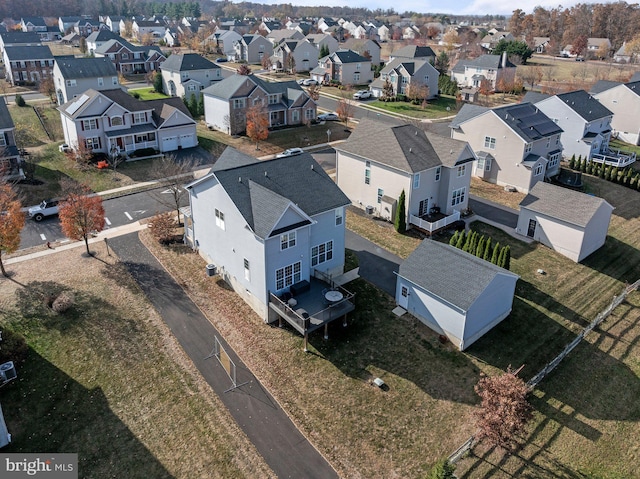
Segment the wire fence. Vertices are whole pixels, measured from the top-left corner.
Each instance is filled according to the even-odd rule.
[[[534,376],[526,383],[527,387],[532,390],[552,371],[556,368],[569,353],[584,339],[586,335],[592,331],[606,319],[627,297],[632,292],[636,290],[640,287],[640,280],[630,285],[626,286],[620,295],[614,297],[611,303],[601,312],[597,315],[595,319],[580,332],[563,350],[563,351],[548,363]],[[453,464],[457,463],[464,455],[474,447],[475,443],[475,436],[471,436],[455,451],[448,457],[449,462]]]

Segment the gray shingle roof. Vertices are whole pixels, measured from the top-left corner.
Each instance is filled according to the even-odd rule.
[[[561,133],[563,130],[554,121],[549,118],[540,110],[530,103],[520,103],[522,104],[510,105],[492,110],[492,112],[518,134],[522,138],[526,141],[531,142],[546,137]]]
[[[597,100],[584,90],[575,91],[556,95],[557,97],[584,119],[588,122],[613,115],[611,111],[603,105]]]
[[[410,58],[415,59],[429,57],[435,57],[435,53],[431,48],[427,46],[408,45],[391,53],[390,57],[396,58],[400,57],[405,58]]]
[[[355,63],[370,62],[371,60],[366,58],[359,54],[351,50],[338,50],[329,56],[334,62],[337,57],[342,64],[350,63]]]
[[[608,205],[613,211],[613,207],[601,198],[547,183],[541,182],[537,182],[530,191],[528,195],[521,201],[519,205],[521,209],[526,209],[581,227],[586,227],[597,211],[604,204]]]
[[[215,171],[215,176],[254,232],[263,238],[267,237],[280,217],[284,207],[290,202],[296,205],[307,215],[311,216],[350,204],[349,200],[311,155],[305,153],[300,155],[258,162],[238,167]]]
[[[529,102],[534,104],[541,101],[551,97],[553,95],[532,91],[528,91],[525,95],[521,101],[523,103]]]
[[[8,31],[10,32],[0,32],[0,37],[2,40],[4,45],[11,44],[37,44],[41,42],[40,37],[37,32]]]
[[[363,118],[356,129],[346,141],[334,148],[352,154],[410,173],[416,173],[443,165],[452,167],[468,143],[426,133],[420,129],[408,124],[396,126],[370,119]],[[472,155],[467,161],[475,159]],[[464,159],[458,163],[464,163]]]
[[[518,276],[489,262],[451,246],[426,238],[409,256],[399,267],[399,275],[420,286],[440,298],[464,311],[467,311],[497,275],[505,275],[518,278]]]
[[[123,38],[109,30],[103,28],[93,32],[85,39],[89,43],[94,43],[98,41],[104,42],[112,39],[121,40]]]
[[[241,152],[232,147],[226,147],[222,154],[218,158],[211,169],[211,172],[233,168],[241,166],[245,166],[259,161],[259,160],[251,156]]]
[[[283,95],[285,101],[295,102],[301,95],[308,96],[301,86],[294,81],[272,82],[265,81],[261,78],[254,75],[242,75],[236,74],[222,80],[219,82],[204,89],[202,94],[208,94],[219,98],[230,99],[236,96],[246,96],[256,87],[260,87],[269,94],[274,94],[279,93]],[[236,93],[242,88],[242,94]],[[249,82],[249,87],[245,82]]]
[[[489,111],[489,108],[481,106],[465,103],[451,123],[449,128],[458,128],[460,125],[468,120],[488,111]]]
[[[10,61],[23,60],[37,60],[48,59],[53,60],[54,58],[49,46],[6,46],[5,50],[7,57]]]
[[[6,105],[5,101],[0,101],[0,129],[4,130],[11,129],[15,128],[15,125]]]
[[[46,26],[46,23],[43,17],[22,17],[22,21],[26,24],[30,23],[35,26]]]
[[[456,65],[454,69],[455,72],[464,72],[464,66],[469,67],[485,69],[497,69],[502,68],[501,55],[493,55],[487,54],[479,57],[475,59],[469,60],[460,60]],[[506,67],[511,67],[515,68],[516,66],[511,62],[507,59],[506,63]]]
[[[107,57],[89,58],[66,58],[62,59],[57,56],[56,63],[64,79],[69,79],[107,77],[117,75],[116,69],[113,63]]]
[[[219,69],[220,67],[214,63],[198,54],[171,54],[162,64],[160,68],[164,71],[172,71],[176,72],[185,71],[215,69]]]
[[[605,91],[622,84],[621,82],[602,80],[598,80],[593,86],[590,91],[591,94],[596,94]]]

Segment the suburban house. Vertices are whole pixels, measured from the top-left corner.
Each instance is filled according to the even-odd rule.
[[[162,40],[165,42],[166,46],[171,47],[175,47],[180,46],[180,34],[177,27],[172,26],[166,28],[165,33]]]
[[[379,28],[378,26],[377,32],[379,39],[380,42],[388,42],[391,38],[391,34],[390,30],[388,26],[383,24]]]
[[[107,29],[101,29],[92,33],[86,38],[87,52],[92,55],[97,49],[110,40],[114,40],[125,41],[119,35]]]
[[[156,42],[163,38],[164,34],[165,34],[166,24],[153,21],[146,21],[135,19],[132,24],[132,32],[134,37],[141,41],[146,37],[150,38],[152,41]]]
[[[3,56],[5,71],[5,78],[13,85],[22,84],[26,82],[37,82],[52,75],[54,63],[54,57],[48,46],[8,46],[4,48]]]
[[[320,33],[315,34],[310,34],[305,37],[308,41],[318,49],[319,53],[323,47],[327,47],[330,55],[331,54],[339,49],[339,45],[336,39],[332,36],[328,34]]]
[[[66,16],[64,17],[59,17],[58,22],[59,29],[61,33],[66,34],[72,31],[74,31],[74,27],[77,22],[83,20],[83,17],[77,16]],[[78,32],[73,32],[76,33]]]
[[[163,83],[163,87],[165,94],[172,96],[184,97],[188,99],[195,94],[199,97],[201,90],[222,79],[221,68],[217,65],[209,60],[197,54],[172,54],[160,67]]]
[[[101,29],[107,29],[106,25],[105,25],[97,19],[83,18],[75,23],[73,27],[74,32],[81,36],[85,37],[89,36],[93,32],[95,32]]]
[[[545,53],[550,44],[550,37],[533,37],[533,44],[531,47],[535,53],[540,54]]]
[[[178,98],[148,101],[139,101],[119,88],[110,90],[97,91],[92,89],[85,92],[80,96],[58,107],[60,114],[66,144],[76,150],[80,144],[93,151],[111,155],[118,153],[129,154],[138,150],[151,148],[163,152],[173,151],[197,146],[196,124],[182,100]]]
[[[385,83],[387,81],[392,85],[394,95],[402,94],[406,94],[411,86],[426,87],[428,91],[427,99],[435,98],[438,94],[438,84],[439,74],[429,61],[421,60],[412,60],[398,57],[386,64],[384,68],[380,71],[380,77],[374,80],[370,87],[374,97],[378,98],[383,96]]]
[[[613,129],[613,135],[623,141],[635,145],[640,145],[640,118],[637,113],[640,109],[640,81],[626,83],[622,83],[606,81],[598,81],[592,88],[590,93],[603,105],[613,113],[613,118],[610,125]]]
[[[108,58],[71,58],[58,58],[55,63],[53,70],[53,75],[58,105],[61,105],[79,96],[86,91],[90,89],[99,90],[106,90],[118,88],[120,86],[116,70],[114,66]]]
[[[316,105],[305,90],[294,81],[276,82],[268,82],[254,75],[243,75],[235,74],[203,90],[205,115],[205,121],[208,127],[233,135],[243,133],[246,129],[246,116],[247,108],[260,105],[266,108],[269,116],[269,127],[290,126],[302,125],[316,119]]]
[[[110,15],[105,18],[104,22],[108,29],[117,34],[121,33],[120,32],[120,22],[122,21],[126,21],[126,18],[121,16],[112,16]]]
[[[402,30],[402,39],[405,40],[413,40],[420,37],[420,33],[419,28],[415,25],[411,25],[404,27]]]
[[[275,30],[279,30],[281,27],[281,23],[277,21],[269,20],[265,20],[259,25],[258,30],[262,32],[264,32],[268,35],[269,34],[273,31]]]
[[[478,159],[473,174],[486,181],[514,188],[521,192],[527,193],[538,181],[557,175],[563,147],[561,141],[562,128],[531,103],[522,103],[493,109],[465,104],[450,125],[452,138],[469,142]]]
[[[602,198],[543,182],[538,182],[521,202],[516,232],[534,239],[576,262],[581,261],[604,245],[611,217],[614,207]]]
[[[452,246],[426,238],[407,258],[400,266],[396,286],[396,303],[438,334],[446,336],[459,350],[465,350],[503,320],[511,313],[518,275]]]
[[[355,52],[371,61],[372,65],[381,65],[381,46],[377,41],[369,39],[363,38],[362,39],[350,38],[342,46],[342,50],[350,50]]]
[[[228,58],[231,56],[235,55],[235,42],[239,41],[243,38],[238,32],[230,30],[218,30],[204,40],[204,44],[214,44],[219,51]]]
[[[6,46],[37,46],[41,45],[41,37],[35,32],[8,31],[10,32],[0,32],[0,52],[1,54]]]
[[[96,48],[94,53],[96,57],[107,57],[114,63],[116,70],[124,74],[139,73],[146,73],[159,70],[160,66],[166,59],[158,46],[135,46],[122,39],[118,40],[114,39],[108,41],[101,46]]]
[[[414,60],[419,60],[434,63],[436,59],[436,54],[431,48],[431,47],[426,46],[408,45],[391,52],[389,60],[390,62],[398,58]]]
[[[21,30],[24,32],[47,32],[47,25],[43,17],[22,17],[20,23]]]
[[[491,52],[502,39],[508,42],[517,40],[510,32],[497,32],[495,33],[489,33],[482,38],[480,43],[482,47]]]
[[[273,45],[269,40],[262,36],[257,34],[252,35],[243,35],[240,40],[234,41],[234,49],[235,53],[232,56],[231,61],[244,61],[251,64],[261,64],[263,57],[271,57],[273,54]]]
[[[461,87],[468,87],[479,88],[483,80],[489,81],[492,90],[499,91],[503,82],[506,86],[514,83],[516,71],[516,66],[508,60],[506,52],[501,55],[483,55],[475,59],[469,60],[460,60],[451,71],[451,79],[456,82]]]
[[[318,66],[311,71],[311,78],[321,83],[328,83],[332,81],[338,82],[344,85],[356,84],[358,85],[372,82],[374,76],[371,67],[371,60],[366,58],[355,52],[348,50],[339,50],[323,58],[318,61]]]
[[[329,29],[335,27],[339,26],[338,22],[328,17],[323,17],[318,20],[317,25],[318,30],[324,33]]]
[[[315,46],[311,44],[307,39],[301,40],[287,40],[280,43],[274,47],[273,54],[271,58],[273,69],[278,70],[291,70],[292,65],[296,72],[309,71],[315,68],[318,64],[318,51]]]
[[[20,155],[16,145],[15,130],[15,125],[9,111],[5,101],[0,101],[0,176],[4,179],[9,179],[11,180],[24,178],[24,174],[21,168]]]
[[[416,226],[430,233],[439,229],[459,219],[461,211],[467,209],[472,165],[476,158],[471,148],[466,142],[452,139],[430,133],[408,124],[398,126],[362,117],[358,126],[347,140],[336,146],[336,181],[354,205],[391,222],[395,219],[398,199],[404,190],[406,209],[406,223],[409,227]]]
[[[210,173],[188,185],[190,208],[185,221],[187,240],[252,309],[267,323],[288,314],[287,321],[294,320],[297,330],[306,335],[311,325],[337,319],[353,309],[353,304],[341,295],[327,312],[336,314],[323,315],[320,310],[327,310],[328,305],[322,305],[325,293],[320,288],[317,292],[317,302],[321,306],[317,313],[301,303],[302,295],[314,287],[315,278],[320,277],[329,280],[343,273],[345,256],[345,207],[349,204],[349,200],[313,158],[307,153],[291,157],[259,161],[228,148],[218,161],[226,166],[214,166]]]
[[[282,29],[280,30],[274,30],[268,34],[266,38],[272,42],[274,47],[275,47],[284,41],[293,40],[302,40],[306,37],[302,33],[296,30]]]
[[[563,153],[565,157],[575,156],[618,167],[624,167],[634,162],[636,157],[634,153],[628,153],[612,150],[608,147],[611,136],[611,122],[613,118],[613,113],[590,94],[583,90],[580,90],[551,96],[538,94],[536,101],[527,99],[533,97],[528,92],[523,101],[530,101],[563,129],[561,140],[564,147]]]

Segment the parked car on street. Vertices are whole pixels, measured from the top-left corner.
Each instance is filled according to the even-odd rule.
[[[361,100],[371,98],[372,94],[369,90],[360,90],[353,95],[353,99],[357,100]]]
[[[281,153],[276,155],[276,158],[281,158],[285,157],[294,156],[303,153],[303,150],[300,148],[291,148],[286,150],[285,150]]]
[[[332,113],[323,113],[317,116],[318,121],[338,121],[339,119],[338,115],[334,112],[330,112]]]
[[[42,221],[46,217],[57,215],[59,211],[58,205],[58,201],[54,200],[44,200],[37,206],[29,208],[28,213],[31,218],[38,222]]]
[[[215,60],[216,63],[223,63],[228,61],[227,58],[223,57],[220,57]]]
[[[315,79],[309,78],[303,80],[303,85],[306,86],[317,85],[318,83]]]

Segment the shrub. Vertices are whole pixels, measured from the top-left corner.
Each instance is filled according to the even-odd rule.
[[[22,96],[23,95],[17,94],[16,94],[15,98],[15,102],[18,107],[24,107],[27,105],[26,102]]]
[[[73,306],[74,302],[74,297],[72,293],[64,291],[58,295],[52,303],[51,307],[55,312],[60,314],[65,312],[69,310]]]
[[[489,261],[490,260],[490,256],[492,252],[491,243],[492,240],[491,237],[488,237],[484,246],[484,252],[482,257],[485,261]]]
[[[26,359],[29,348],[24,337],[18,333],[8,329],[2,329],[2,341],[0,341],[0,365],[8,361],[12,361],[15,363],[23,363]]]
[[[131,154],[128,156],[135,157],[140,157],[151,156],[155,154],[156,154],[156,150],[154,148],[148,147],[150,148],[143,148],[136,150]]]
[[[402,189],[398,202],[394,224],[394,226],[397,232],[403,234],[406,230],[406,216],[405,197],[405,193]]]
[[[475,251],[475,255],[480,258],[482,258],[484,254],[485,246],[485,236],[483,235],[479,240]]]
[[[461,231],[459,236],[458,239],[458,240],[455,246],[459,249],[462,249],[464,244],[465,243],[467,234],[466,235],[465,231]]]
[[[498,260],[500,251],[500,243],[498,242],[494,245],[493,252],[491,258],[491,263],[496,264],[498,264]]]
[[[139,99],[140,99],[140,94],[137,92],[133,92],[131,93],[134,98]]]
[[[457,243],[459,235],[459,231],[455,231],[448,244],[455,247]]]
[[[570,169],[575,169],[576,163],[575,154],[573,154],[569,162],[569,165]]]
[[[164,214],[158,214],[151,219],[149,225],[151,233],[157,241],[163,244],[167,244],[173,239],[176,222],[173,213],[166,213]]]
[[[455,469],[455,465],[451,464],[447,458],[445,458],[438,461],[431,470],[429,474],[428,479],[452,479],[455,477],[454,473]]]

